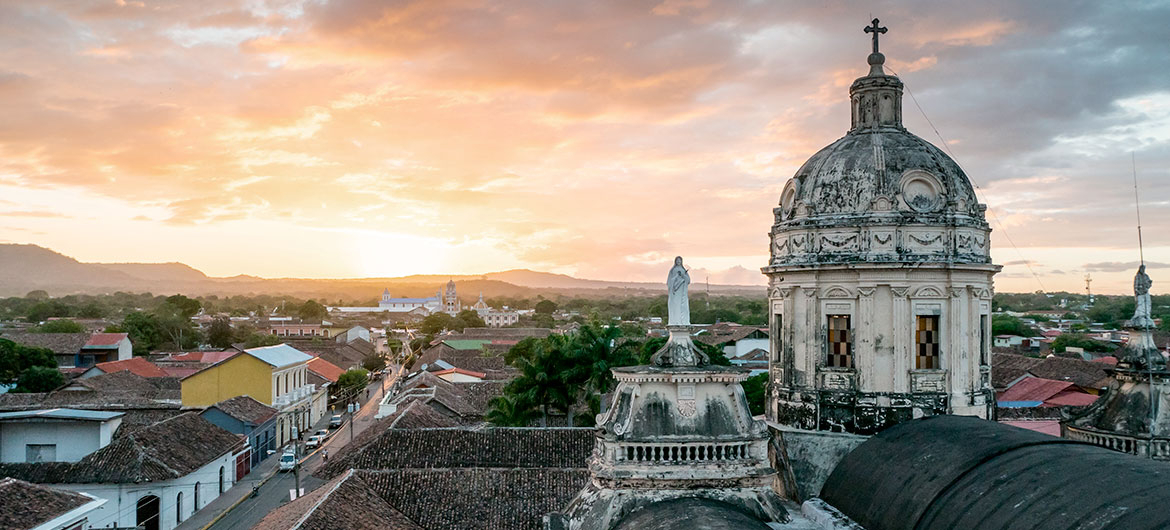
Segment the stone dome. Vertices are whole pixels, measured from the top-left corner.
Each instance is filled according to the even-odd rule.
[[[871,73],[855,81],[850,89],[852,125],[847,134],[815,154],[801,167],[783,189],[777,215],[777,223],[796,221],[804,223],[826,217],[836,221],[841,216],[895,215],[916,218],[936,218],[950,216],[968,217],[973,224],[986,226],[983,216],[984,207],[979,204],[970,181],[958,164],[937,147],[906,130],[902,124],[901,104],[903,84],[897,77],[884,74],[881,67],[884,57],[879,53],[870,56]]]
[[[869,74],[856,80],[850,88],[851,127],[846,135],[814,154],[783,187],[778,207],[774,209],[775,221],[772,232],[772,266],[868,262],[903,262],[990,263],[988,236],[990,230],[970,180],[956,162],[937,147],[906,130],[902,123],[902,81],[882,71],[884,56],[876,52],[867,59],[871,68]]]
[[[979,205],[970,181],[956,163],[938,148],[904,129],[886,129],[854,130],[813,155],[797,172],[782,193],[778,221],[813,221],[822,217],[831,217],[834,222],[841,216],[895,215],[921,219],[955,216],[967,217],[975,223],[983,220],[983,207]]]

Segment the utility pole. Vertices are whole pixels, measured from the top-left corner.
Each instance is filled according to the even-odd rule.
[[[1092,306],[1093,300],[1090,284],[1092,280],[1091,275],[1087,273],[1084,278],[1086,287],[1086,291],[1088,299],[1088,304]]]

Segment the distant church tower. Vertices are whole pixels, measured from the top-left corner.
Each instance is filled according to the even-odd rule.
[[[990,383],[990,316],[994,274],[1001,269],[989,260],[990,230],[969,179],[953,160],[936,147],[904,129],[902,121],[902,81],[883,71],[884,56],[878,52],[878,34],[887,31],[875,21],[865,32],[873,34],[873,52],[868,57],[870,72],[850,86],[851,127],[846,135],[813,155],[784,186],[771,233],[770,264],[761,271],[768,277],[772,351],[767,417],[775,422],[806,429],[872,433],[897,422],[926,415],[959,414],[988,418],[995,399]]]
[[[449,280],[443,297],[444,307],[444,312],[454,316],[462,309],[456,293],[456,286],[454,280]]]

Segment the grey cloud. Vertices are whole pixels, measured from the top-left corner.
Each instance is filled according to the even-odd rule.
[[[1113,272],[1132,271],[1136,272],[1139,267],[1140,263],[1136,261],[1131,262],[1103,262],[1086,264],[1082,267],[1087,271],[1094,272]],[[1170,268],[1170,264],[1155,262],[1145,262],[1147,269],[1153,269]]]

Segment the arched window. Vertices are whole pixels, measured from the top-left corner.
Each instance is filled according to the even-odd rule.
[[[200,496],[200,483],[196,482],[194,486],[194,501],[193,510],[197,512],[200,508],[200,504],[199,500]]]
[[[182,519],[182,508],[183,494],[181,491],[177,493],[176,498],[175,506],[176,510],[176,524],[181,523]]]
[[[219,469],[219,484],[218,488],[219,494],[223,494],[225,487],[225,471],[223,465]]]

